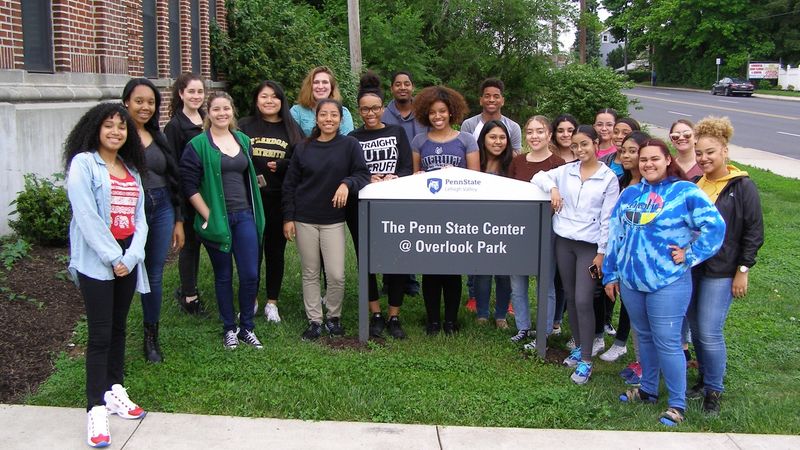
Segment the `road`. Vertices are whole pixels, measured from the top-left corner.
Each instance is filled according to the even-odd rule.
[[[735,130],[732,143],[739,146],[761,150],[786,156],[800,160],[800,102],[748,97],[733,97],[713,96],[709,93],[653,88],[635,88],[624,92],[630,99],[638,99],[640,109],[629,108],[631,115],[639,121],[667,128],[677,119],[684,118],[696,122],[707,115],[728,116],[732,122]]]

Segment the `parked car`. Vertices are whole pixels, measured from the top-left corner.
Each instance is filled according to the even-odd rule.
[[[726,96],[741,94],[750,97],[754,90],[754,85],[750,81],[743,79],[726,77],[713,84],[711,90],[711,94],[715,95],[719,93]]]

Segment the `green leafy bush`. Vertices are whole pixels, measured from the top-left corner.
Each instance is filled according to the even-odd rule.
[[[618,111],[621,116],[628,116],[629,100],[620,90],[632,87],[633,83],[626,80],[624,75],[616,74],[608,68],[589,65],[571,64],[560,70],[553,70],[544,80],[537,108],[537,113],[553,118],[562,113],[569,113],[575,116],[580,123],[587,124],[593,123],[597,111],[603,108],[612,108]]]
[[[16,208],[12,213],[17,213],[17,218],[8,222],[11,228],[20,236],[27,240],[36,244],[55,246],[65,246],[68,239],[68,231],[71,218],[71,210],[64,187],[56,184],[56,181],[63,180],[63,175],[54,174],[52,180],[46,177],[41,178],[34,174],[31,173],[24,175],[24,189],[18,193],[17,197],[10,205]]]
[[[628,71],[627,75],[630,81],[636,83],[649,82],[651,79],[651,70],[635,70],[633,71]]]
[[[348,49],[331,33],[329,24],[313,7],[288,0],[228,0],[227,5],[227,34],[214,25],[212,29],[211,41],[214,60],[229,82],[230,92],[241,115],[249,114],[253,88],[268,78],[282,84],[289,99],[296,99],[303,79],[312,67],[323,65],[330,67],[336,76],[345,104],[351,111],[355,111],[356,81],[350,70]]]
[[[757,86],[756,86],[758,90],[770,90],[774,88],[773,84],[768,80],[764,79],[758,81]]]
[[[12,239],[12,238],[4,241],[0,247],[0,261],[6,270],[10,270],[17,261],[27,256],[30,250],[30,244],[21,238]]]

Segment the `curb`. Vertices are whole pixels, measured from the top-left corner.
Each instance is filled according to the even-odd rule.
[[[691,92],[705,93],[709,93],[709,90],[705,90],[692,88],[676,87],[653,86],[636,84],[634,87],[638,88],[671,90]],[[779,95],[762,94],[754,91],[752,97],[758,98],[787,101],[800,102],[800,97],[781,96]]]

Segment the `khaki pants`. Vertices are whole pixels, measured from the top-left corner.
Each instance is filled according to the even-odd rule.
[[[328,311],[328,318],[341,317],[341,313],[345,283],[345,222],[323,225],[295,222],[296,234],[296,243],[301,263],[303,290],[303,299],[308,321],[322,323],[323,315],[320,292],[320,254],[324,262],[327,283],[326,298],[326,307]]]

